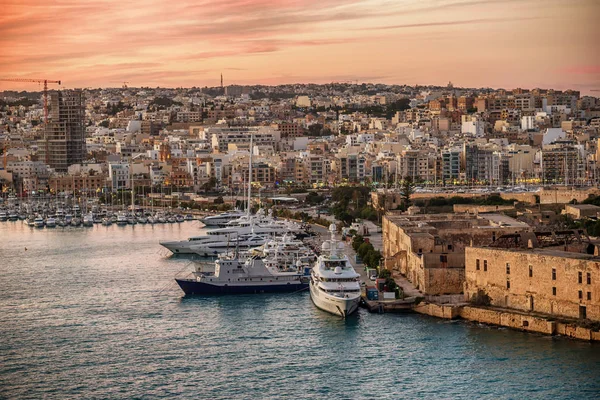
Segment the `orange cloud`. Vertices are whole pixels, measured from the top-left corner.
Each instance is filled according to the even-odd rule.
[[[596,18],[600,13],[600,3],[594,0],[572,0],[567,3],[560,0],[392,0],[183,0],[179,1],[153,0],[108,1],[86,0],[2,0],[3,13],[0,17],[0,77],[31,77],[63,80],[67,86],[110,86],[113,81],[129,81],[131,85],[168,86],[217,85],[220,72],[226,71],[228,83],[288,83],[294,80],[318,82],[371,79],[379,82],[417,84],[445,84],[449,80],[464,86],[578,87],[586,89],[598,84],[595,66],[600,65],[600,52],[595,40],[600,34]],[[0,89],[16,87],[2,84]]]

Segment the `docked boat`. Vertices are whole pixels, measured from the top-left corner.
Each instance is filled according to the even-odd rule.
[[[46,227],[51,228],[57,227],[56,226],[56,219],[52,217],[48,217],[45,223]]]
[[[301,241],[296,239],[289,235],[284,235],[283,237],[270,239],[266,241],[263,245],[249,250],[249,255],[262,257],[268,265],[290,265],[300,263],[303,265],[311,265],[316,259],[314,252],[310,249]]]
[[[36,228],[42,228],[45,226],[45,222],[43,218],[38,216],[34,219],[34,223],[33,223]]]
[[[217,215],[209,216],[202,218],[201,220],[206,226],[215,227],[223,227],[231,221],[236,220],[246,215],[246,213],[240,210],[235,210],[231,211],[227,211]]]
[[[102,225],[104,226],[108,226],[112,225],[112,219],[108,217],[104,217],[102,220]]]
[[[6,221],[8,220],[8,216],[7,212],[3,211],[0,211],[0,221]]]
[[[191,247],[192,252],[204,257],[214,256],[228,252],[234,249],[240,250],[244,250],[262,245],[268,240],[268,237],[254,234],[240,235],[231,240],[224,240],[206,241],[195,245]]]
[[[261,259],[252,257],[245,260],[234,257],[224,257],[215,261],[215,272],[204,272],[199,268],[192,272],[191,277],[175,279],[186,295],[212,295],[265,293],[274,292],[293,292],[308,288],[308,278],[301,270],[297,270],[289,272],[267,267]]]
[[[128,224],[128,220],[127,215],[123,213],[119,213],[116,218],[116,224],[122,226],[123,226]]]
[[[91,214],[86,214],[83,218],[83,226],[88,227],[89,227],[93,226],[94,222],[94,219],[92,214],[90,213]]]
[[[360,286],[359,275],[352,266],[348,258],[343,252],[344,244],[335,239],[336,226],[332,223],[329,228],[331,235],[331,239],[326,241],[322,245],[322,253],[318,258],[311,272],[310,285],[310,295],[312,300],[316,307],[330,313],[344,317],[348,317],[358,309],[360,298]]]
[[[182,241],[164,241],[158,242],[164,247],[176,254],[196,254],[192,247],[209,243],[234,241],[239,236],[253,234],[264,236],[280,236],[286,234],[297,234],[301,232],[301,228],[297,224],[286,221],[280,221],[281,223],[269,225],[256,225],[252,222],[241,226],[215,229],[207,232],[202,236],[195,236]],[[256,246],[263,244],[259,243]]]
[[[19,218],[19,216],[17,212],[11,212],[10,214],[9,212],[8,219],[10,221],[17,221]]]

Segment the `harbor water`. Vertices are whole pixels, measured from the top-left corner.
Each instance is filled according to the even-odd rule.
[[[311,303],[308,292],[277,295],[254,295],[187,299],[172,279],[178,272],[192,270],[189,259],[171,257],[158,241],[181,239],[201,233],[198,221],[173,224],[76,228],[34,229],[18,221],[0,223],[0,398],[70,398],[182,398],[197,399],[318,398],[351,399],[443,398],[447,399],[478,398],[516,398],[593,399],[600,395],[600,345],[409,314],[370,314],[362,310],[346,321],[318,310]]]

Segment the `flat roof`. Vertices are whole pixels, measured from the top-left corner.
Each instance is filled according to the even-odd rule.
[[[535,248],[531,249],[527,248],[505,248],[482,246],[470,246],[473,248],[504,251],[515,253],[525,253],[542,255],[566,258],[573,259],[579,259],[583,260],[596,261],[600,260],[600,256],[596,256],[592,254],[565,251],[558,248],[547,247],[545,248]]]
[[[567,204],[566,206],[577,209],[582,210],[596,210],[600,211],[600,207],[595,205],[589,204]]]

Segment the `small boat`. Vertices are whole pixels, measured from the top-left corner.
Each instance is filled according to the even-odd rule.
[[[128,219],[126,215],[122,213],[119,213],[116,218],[116,224],[120,226],[123,226],[128,224]]]
[[[193,221],[193,219],[194,219],[192,214],[186,214],[185,216],[185,220],[188,221]]]
[[[94,219],[92,214],[86,214],[83,218],[83,226],[88,227],[89,227],[93,226],[94,222]]]
[[[109,226],[113,224],[112,219],[108,217],[104,217],[102,220],[102,225],[105,226]]]
[[[34,226],[37,228],[42,228],[45,226],[45,222],[43,218],[38,216],[34,220]]]
[[[46,220],[46,227],[51,228],[57,227],[56,226],[56,219],[52,217],[48,217]]]

